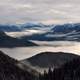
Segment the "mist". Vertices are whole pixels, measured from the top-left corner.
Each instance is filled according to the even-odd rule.
[[[65,42],[65,41],[56,41],[56,42],[50,42],[50,43],[42,42],[42,43],[45,43],[46,45],[43,44],[43,45],[37,46],[37,47],[16,47],[16,48],[0,48],[1,51],[3,51],[6,54],[16,59],[20,60],[25,59],[33,56],[33,55],[39,54],[40,52],[45,52],[48,51],[48,52],[69,52],[69,53],[74,53],[74,54],[80,55],[80,43],[79,42],[73,42],[73,41],[72,42],[67,41]],[[50,43],[54,43],[51,46]],[[41,44],[41,43],[40,43]],[[54,44],[55,43],[55,44]]]

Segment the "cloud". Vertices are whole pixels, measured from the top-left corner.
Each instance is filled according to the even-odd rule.
[[[18,23],[34,22],[44,22],[51,23],[49,22],[53,23],[51,22],[56,23],[58,23],[63,22],[61,23],[67,22],[65,23],[70,22],[79,22],[80,20],[80,7],[79,3],[80,5],[80,0],[56,0],[57,1],[53,0],[0,0],[0,23],[4,24],[5,23],[13,24]]]

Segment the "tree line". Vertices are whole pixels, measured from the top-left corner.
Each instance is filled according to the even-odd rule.
[[[40,75],[42,74],[39,74],[39,80],[80,80],[80,59],[78,59],[80,58],[74,59],[66,63],[58,68],[53,69],[55,68],[49,68],[48,72],[44,71],[44,74]]]

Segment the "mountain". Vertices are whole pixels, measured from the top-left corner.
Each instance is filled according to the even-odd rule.
[[[39,23],[25,23],[27,24],[22,24],[18,25],[14,24],[16,25],[3,24],[5,25],[0,24],[0,31],[9,32],[20,32],[25,30],[26,29],[36,29],[46,26],[46,25]]]
[[[56,41],[56,39],[70,41],[80,41],[80,24],[78,23],[74,24],[67,24],[61,25],[57,25],[51,29],[51,31],[47,33],[47,37],[50,38],[55,39]]]
[[[45,33],[37,34],[33,34],[28,36],[24,36],[24,35],[21,37],[26,39],[27,38],[29,40],[33,40],[46,41],[80,41],[80,24],[78,23],[74,24],[70,24],[56,25],[51,25],[47,26],[51,29],[46,28],[48,29],[46,30],[45,28],[46,32]],[[50,28],[50,26],[51,26],[51,27]]]
[[[53,26],[54,25],[46,25],[41,23],[37,23],[31,22],[32,23],[19,24],[13,24],[15,25],[11,24],[13,25],[9,24],[3,24],[5,25],[1,24],[0,25],[0,31],[7,32],[19,32],[29,30],[43,30],[47,28],[49,29],[49,28]]]
[[[19,26],[23,32],[25,31],[32,30],[37,31],[41,31],[39,32],[40,34],[45,32],[46,32],[50,29],[51,29],[52,26],[51,25],[47,25],[40,23],[28,23],[20,25]],[[41,33],[40,33],[40,32],[41,32]]]
[[[39,66],[43,68],[42,65],[47,66],[48,66],[49,70],[48,68],[48,72],[45,72],[45,68],[43,72],[45,73],[42,74],[37,72],[37,76],[38,75],[37,77],[35,74],[36,71],[34,70],[31,69],[31,66],[28,67],[27,64],[20,61],[18,61],[12,58],[0,51],[0,80],[74,80],[72,79],[77,80],[79,80],[80,78],[80,56],[69,53],[57,52],[56,53],[48,52],[41,53],[31,58],[27,59],[32,65],[32,66],[36,67],[36,69],[37,71],[37,68],[40,70],[40,67],[39,69],[38,66]],[[42,64],[41,66],[39,65]]]
[[[16,64],[19,63],[18,61],[12,58],[7,55],[6,55],[2,52],[0,50],[0,80],[34,80],[35,78],[35,76],[34,76],[28,72],[18,67]]]
[[[0,23],[0,31],[7,32],[14,32],[21,31],[20,27],[16,25],[6,25],[8,24],[2,25]]]
[[[41,23],[28,23],[20,25],[22,29],[29,29],[37,27],[39,28],[40,27],[44,27],[45,25]]]
[[[74,59],[80,58],[80,56],[70,53],[62,52],[45,52],[41,53],[31,57],[32,58],[25,59],[21,61],[23,64],[27,65],[36,70],[40,72],[40,71],[44,72],[43,71],[48,69],[50,67],[57,68],[58,66],[58,68],[64,64]]]
[[[58,34],[62,34],[69,33],[74,31],[75,32],[80,32],[80,23],[75,23],[77,24],[66,24],[60,25],[56,25],[51,29],[53,33]]]
[[[44,73],[43,74],[39,73],[38,72],[38,76],[35,75],[36,70],[34,73],[32,70],[31,72],[28,70],[27,63],[23,63],[24,62],[18,61],[12,58],[0,51],[0,80],[80,80],[80,56],[69,53],[57,52],[56,53],[48,52],[41,53],[28,59],[25,61],[27,62],[27,60],[31,63],[32,65],[32,66],[36,67],[36,69],[37,71],[37,67],[40,71],[40,68],[38,68],[39,66],[43,68],[43,66],[44,64],[44,68],[46,66],[48,66],[49,70],[48,68],[48,72],[45,72],[45,68],[44,71],[43,71]],[[31,64],[29,68],[29,69],[33,70],[31,68]],[[19,64],[21,65],[18,65]]]
[[[32,46],[37,46],[35,43],[31,42],[26,39],[24,39],[14,38],[7,35],[3,32],[0,32],[0,47],[19,47]]]
[[[72,24],[74,23],[70,24],[69,22],[69,24],[55,25],[45,25],[41,23],[25,23],[27,24],[13,25],[0,25],[0,31],[7,32],[21,32],[25,33],[21,35],[20,38],[25,39],[32,40],[47,41],[80,41],[80,23],[76,23]],[[31,35],[28,35],[28,31],[29,33],[30,31]],[[38,33],[33,32],[35,31]],[[25,34],[26,32],[27,34]]]

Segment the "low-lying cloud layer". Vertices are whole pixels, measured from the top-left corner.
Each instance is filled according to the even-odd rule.
[[[80,0],[0,0],[0,23],[7,23],[11,24],[12,22],[12,24],[16,23],[18,24],[28,22],[36,22],[51,23],[58,23],[73,22],[79,22],[80,20]]]
[[[22,60],[33,56],[42,52],[68,52],[68,53],[74,53],[74,54],[80,55],[80,43],[79,42],[74,42],[74,43],[73,42],[65,42],[63,41],[63,42],[55,42],[55,44],[52,46],[52,43],[51,46],[37,46],[37,47],[16,47],[16,48],[13,48],[11,49],[11,48],[0,48],[1,51],[3,51],[4,53],[12,57],[19,60]],[[56,48],[55,45],[57,45]],[[47,45],[48,43],[46,43]],[[43,43],[45,43],[43,42]],[[50,43],[49,43],[50,44]],[[59,43],[59,44],[58,43]],[[58,45],[57,45],[58,44]]]

